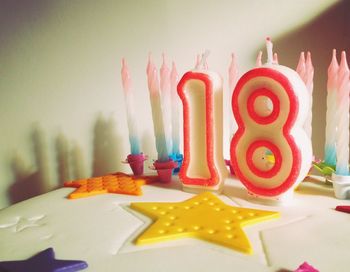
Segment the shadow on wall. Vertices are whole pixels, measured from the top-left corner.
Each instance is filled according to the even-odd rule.
[[[10,164],[14,177],[14,181],[8,190],[9,204],[13,204],[60,187],[62,187],[64,181],[84,178],[88,177],[86,165],[83,152],[81,148],[76,142],[72,142],[61,132],[55,138],[54,144],[55,160],[52,166],[49,162],[49,152],[50,148],[47,144],[45,134],[39,126],[35,126],[32,130],[31,138],[34,161],[34,166],[28,166],[19,154],[15,154]],[[113,118],[106,119],[100,114],[94,124],[93,137],[93,159],[92,172],[93,176],[101,175],[122,170],[121,160],[123,159],[123,150],[121,141],[122,137],[116,132],[115,127],[116,124]],[[54,165],[56,165],[57,178],[56,182],[52,182],[51,170]]]
[[[122,145],[122,137],[117,134],[115,127],[116,123],[113,118],[106,119],[100,114],[97,119],[94,126],[93,153],[93,159],[92,176],[98,176],[109,173],[115,172],[119,164],[120,167],[122,159],[125,159],[121,153],[123,152]]]
[[[43,0],[29,0],[25,1],[11,0],[1,0],[0,17],[0,33],[2,34],[0,37],[0,49],[3,51],[11,46],[16,38],[17,33],[21,33],[23,28],[26,32],[29,25],[41,24],[41,20],[42,21],[46,20],[46,18],[50,13],[48,12],[53,4],[47,1]]]
[[[38,127],[34,127],[31,134],[32,148],[34,159],[35,164],[34,169],[32,167],[28,167],[20,156],[17,154],[14,156],[11,162],[11,166],[13,173],[15,179],[13,184],[9,187],[8,194],[11,205],[12,204],[23,200],[43,193],[49,191],[49,176],[48,159],[47,152],[48,150],[43,131]]]
[[[331,60],[332,52],[333,48],[337,49],[338,55],[338,60],[340,60],[340,54],[341,50],[346,50],[348,57],[348,61],[350,61],[350,17],[347,15],[350,10],[350,1],[343,0],[316,18],[316,19],[300,28],[279,37],[273,37],[274,51],[278,53],[280,65],[281,64],[295,69],[297,65],[301,51],[310,51],[312,55],[312,59],[315,70],[314,77],[313,104],[312,139],[314,154],[317,158],[323,158],[323,150],[325,139],[327,80],[327,70]],[[265,48],[260,48],[264,53],[266,58]]]

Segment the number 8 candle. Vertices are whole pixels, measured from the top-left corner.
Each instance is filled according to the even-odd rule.
[[[272,42],[267,38],[268,62],[264,66],[251,70],[241,77],[237,84],[232,97],[232,106],[234,115],[238,125],[238,129],[231,142],[231,162],[238,177],[247,188],[250,194],[264,198],[281,200],[292,194],[293,190],[306,176],[312,160],[312,151],[311,142],[302,128],[308,112],[309,98],[305,85],[297,73],[290,68],[272,63]]]
[[[213,190],[218,191],[222,189],[224,179],[228,174],[223,157],[223,97],[222,80],[219,74],[206,70],[206,54],[203,54],[201,62],[196,69],[185,73],[178,85],[178,93],[183,104],[184,124],[184,158],[182,167],[180,170],[179,176],[183,184],[184,190],[189,191]]]

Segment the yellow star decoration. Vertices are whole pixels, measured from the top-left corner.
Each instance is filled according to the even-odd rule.
[[[253,251],[249,241],[244,232],[242,227],[266,220],[280,217],[278,212],[242,208],[226,205],[217,197],[209,192],[205,192],[183,202],[175,203],[131,203],[131,208],[140,212],[152,218],[155,222],[136,239],[136,244],[140,245],[181,238],[196,238],[217,244],[246,253],[251,254]]]
[[[96,195],[100,194],[111,193],[121,194],[138,195],[142,195],[141,185],[155,181],[157,177],[155,176],[144,176],[136,177],[132,176],[119,172],[103,176],[90,178],[67,182],[63,183],[65,187],[73,187],[78,188],[67,197],[70,199],[74,199],[87,197]]]

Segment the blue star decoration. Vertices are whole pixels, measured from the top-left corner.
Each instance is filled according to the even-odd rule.
[[[0,271],[11,272],[26,272],[30,271],[37,272],[72,272],[81,270],[85,269],[89,265],[84,261],[70,260],[56,260],[54,251],[51,247],[42,251],[37,254],[26,260],[16,261],[6,261],[0,262]]]

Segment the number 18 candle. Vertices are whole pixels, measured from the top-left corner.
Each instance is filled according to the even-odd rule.
[[[183,104],[184,128],[184,158],[182,167],[179,174],[181,180],[186,191],[215,190],[221,191],[224,179],[228,175],[223,156],[223,97],[222,80],[219,75],[206,69],[205,55],[203,56],[199,68],[185,73],[178,85],[178,93]]]
[[[231,142],[231,162],[236,174],[251,194],[265,198],[282,199],[298,185],[305,177],[310,167],[312,156],[311,142],[303,129],[303,125],[308,112],[309,98],[305,85],[297,73],[292,69],[273,63],[272,43],[267,39],[268,57],[268,63],[262,66],[251,70],[241,77],[233,93],[232,102],[233,112],[238,125],[238,129]]]

